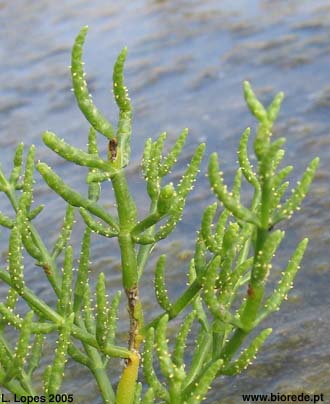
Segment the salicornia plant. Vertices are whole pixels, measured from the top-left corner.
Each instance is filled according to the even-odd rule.
[[[6,300],[0,304],[0,386],[18,397],[42,395],[47,402],[60,393],[66,364],[68,358],[88,368],[96,380],[103,402],[120,404],[143,403],[196,404],[203,400],[214,379],[223,375],[236,375],[246,368],[271,332],[270,328],[262,329],[254,338],[247,338],[269,314],[277,310],[290,289],[307,245],[307,238],[301,241],[292,256],[275,290],[269,294],[266,285],[273,257],[285,235],[279,224],[289,218],[300,206],[309,188],[318,164],[318,158],[313,159],[289,197],[286,193],[289,183],[285,180],[293,166],[279,168],[284,155],[284,138],[272,139],[272,129],[284,95],[279,93],[267,109],[258,101],[248,82],[243,83],[247,105],[259,123],[253,145],[258,165],[253,169],[248,156],[249,129],[244,130],[238,149],[239,166],[231,191],[225,184],[216,153],[210,156],[208,176],[217,201],[205,208],[189,268],[189,283],[176,301],[170,301],[166,288],[166,255],[159,256],[154,269],[156,298],[163,313],[144,324],[143,299],[138,290],[146,267],[157,243],[169,236],[182,216],[186,199],[196,179],[205,148],[204,143],[197,147],[185,172],[176,186],[165,180],[180,156],[188,134],[185,128],[167,155],[163,150],[167,134],[163,133],[154,141],[149,138],[145,144],[142,165],[150,206],[147,216],[140,219],[136,204],[127,184],[125,168],[129,163],[132,113],[131,103],[123,81],[123,71],[126,49],[119,54],[113,71],[113,93],[120,112],[116,130],[94,105],[84,78],[82,51],[87,30],[85,26],[77,37],[72,50],[71,70],[74,93],[79,107],[90,125],[87,152],[74,147],[47,130],[43,135],[43,141],[52,150],[66,160],[89,168],[86,180],[89,189],[85,195],[73,190],[45,162],[37,162],[36,168],[51,189],[66,201],[67,207],[62,229],[52,250],[47,248],[33,221],[43,207],[32,207],[35,158],[35,147],[28,149],[22,176],[24,145],[18,145],[9,179],[0,169],[0,189],[8,197],[13,209],[12,215],[0,214],[0,224],[10,230],[9,241],[8,268],[0,270],[0,279],[9,286]],[[127,336],[128,346],[119,346],[116,341],[116,325],[121,291],[111,291],[113,298],[108,301],[106,283],[109,273],[99,273],[95,289],[95,300],[89,281],[91,232],[104,237],[117,239],[121,257],[121,273],[129,317]],[[57,306],[51,306],[30,289],[24,271],[23,256],[29,254],[34,260],[36,269],[45,275],[57,299]],[[53,361],[44,369],[42,386],[34,380],[34,373],[40,366],[45,340],[50,333],[58,337]],[[70,240],[76,213],[81,215],[85,225],[77,271],[73,274],[74,252]],[[99,201],[102,183],[106,187],[111,180],[117,214],[111,214]],[[186,314],[173,341],[168,345],[168,323],[181,313]],[[249,208],[240,202],[241,180],[250,183],[253,193]],[[109,371],[114,357],[123,358],[119,381],[109,381]],[[98,153],[97,134],[107,137],[109,148],[108,157],[102,156]],[[186,353],[186,345],[193,323],[197,341],[192,351]],[[19,299],[23,299],[30,310],[23,318],[15,309]],[[7,330],[8,325],[18,330],[14,345]],[[70,399],[64,395],[59,395],[64,403]]]

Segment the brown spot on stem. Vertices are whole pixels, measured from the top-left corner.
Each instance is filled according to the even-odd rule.
[[[109,141],[108,150],[109,148],[109,156],[111,161],[112,161],[116,160],[117,154],[117,150],[118,142],[116,138],[114,138]]]
[[[248,284],[247,294],[249,296],[247,297],[254,298],[254,291],[251,285],[252,284]]]
[[[44,263],[42,266],[44,270],[45,273],[49,276],[53,275],[52,274],[51,269],[49,265],[50,264]]]
[[[136,286],[126,290],[128,301],[128,309],[130,321],[130,325],[129,338],[128,345],[130,350],[138,351],[141,343],[143,339],[142,335],[140,335],[140,328],[144,325],[139,323],[142,321],[139,317],[138,310],[141,304],[139,297],[138,289]]]

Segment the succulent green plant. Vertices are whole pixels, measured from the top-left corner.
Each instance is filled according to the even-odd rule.
[[[252,339],[247,338],[262,321],[279,307],[291,287],[307,245],[307,238],[299,243],[274,292],[266,294],[266,285],[273,257],[284,237],[284,232],[279,227],[280,222],[290,218],[300,206],[309,188],[318,165],[318,157],[312,161],[289,197],[282,201],[289,184],[286,179],[293,166],[278,168],[284,156],[284,138],[272,139],[272,127],[278,115],[284,94],[279,93],[267,109],[259,102],[248,81],[243,84],[247,105],[258,122],[254,144],[257,166],[254,170],[248,156],[249,128],[244,131],[238,149],[239,164],[232,190],[228,190],[219,167],[217,153],[210,156],[208,177],[217,201],[204,208],[194,254],[189,266],[189,284],[174,303],[168,295],[166,284],[166,255],[158,257],[155,269],[155,295],[163,313],[145,324],[139,286],[155,244],[169,236],[182,216],[187,196],[194,185],[205,149],[204,143],[197,147],[185,172],[176,187],[165,179],[179,157],[189,132],[185,128],[167,155],[162,155],[167,134],[163,133],[155,140],[147,139],[143,152],[142,169],[150,202],[149,213],[140,221],[136,203],[128,187],[125,168],[129,163],[132,109],[123,77],[126,48],[120,53],[114,66],[113,91],[119,110],[119,118],[116,130],[94,105],[84,78],[82,55],[87,26],[78,35],[73,47],[71,69],[74,92],[78,105],[90,125],[87,152],[73,147],[48,130],[43,135],[43,141],[49,148],[69,162],[89,168],[87,176],[88,194],[84,195],[72,189],[44,162],[35,163],[35,147],[28,149],[22,181],[24,145],[18,145],[14,159],[14,166],[8,179],[0,168],[0,189],[8,198],[14,210],[11,216],[0,213],[0,224],[10,230],[8,268],[0,270],[0,279],[8,285],[8,296],[0,306],[0,386],[18,397],[43,394],[47,402],[60,391],[68,358],[88,368],[96,380],[103,402],[120,404],[179,403],[198,404],[204,399],[214,379],[222,375],[235,376],[248,366],[271,332],[270,328],[263,329]],[[117,239],[121,257],[122,286],[126,296],[129,318],[126,347],[116,345],[117,316],[122,292],[117,290],[111,302],[107,298],[106,273],[100,273],[97,280],[95,301],[91,300],[92,291],[89,282],[90,241],[92,231],[103,237]],[[52,250],[48,249],[33,222],[44,206],[32,208],[34,173],[35,167],[51,189],[67,202],[67,208],[62,228]],[[24,272],[23,257],[26,253],[31,256],[50,284],[57,298],[57,306],[53,307],[34,293],[29,287]],[[44,387],[34,380],[34,371],[39,368],[46,335],[57,334],[57,345],[52,363],[44,370]],[[73,274],[73,247],[71,243],[71,233],[77,209],[85,224],[77,273]],[[117,209],[117,216],[112,215],[99,201],[102,183],[111,180]],[[124,362],[118,383],[109,379],[109,358],[123,358]],[[168,345],[168,323],[182,312],[186,314],[173,341]],[[244,206],[240,200],[241,183],[244,178],[251,186],[254,194],[250,206]],[[110,144],[107,159],[98,154],[97,134],[105,136]],[[186,354],[186,346],[193,324],[198,328],[197,343],[191,354]],[[31,310],[23,317],[15,312],[18,299],[23,299]],[[5,336],[8,325],[18,330],[16,346]],[[138,381],[142,368],[144,385]],[[153,368],[157,356],[159,371]],[[58,265],[64,259],[63,270]]]

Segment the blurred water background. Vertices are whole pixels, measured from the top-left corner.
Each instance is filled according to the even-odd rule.
[[[236,169],[236,149],[242,131],[249,125],[255,129],[256,123],[247,110],[242,93],[242,81],[248,79],[262,101],[267,104],[278,91],[284,90],[286,95],[274,135],[287,136],[286,162],[296,166],[290,178],[293,185],[313,156],[320,155],[321,163],[315,181],[301,211],[284,227],[287,234],[271,278],[271,286],[276,285],[276,279],[299,240],[305,235],[310,238],[310,243],[294,288],[280,311],[264,323],[275,328],[254,364],[239,377],[218,379],[205,402],[210,403],[238,404],[243,393],[323,393],[330,402],[329,244],[330,77],[330,5],[328,0],[308,0],[166,1],[145,0],[118,2],[76,0],[66,2],[21,0],[0,2],[0,151],[2,167],[9,173],[15,148],[20,141],[37,146],[37,158],[47,162],[71,185],[82,192],[86,190],[84,170],[67,164],[42,145],[41,134],[46,129],[53,131],[75,146],[86,147],[88,126],[78,110],[72,93],[69,70],[71,45],[81,26],[88,24],[90,28],[86,41],[84,57],[88,83],[97,106],[115,123],[118,113],[111,94],[112,67],[116,56],[124,45],[129,49],[125,75],[134,108],[134,121],[130,183],[137,200],[141,216],[145,213],[145,187],[139,171],[139,163],[145,139],[167,131],[169,146],[185,126],[190,128],[190,137],[182,159],[170,179],[175,182],[183,171],[196,145],[202,141],[207,143],[207,154],[196,186],[190,197],[183,220],[169,241],[161,243],[153,255],[152,264],[147,268],[142,294],[149,319],[159,311],[152,293],[153,265],[159,253],[169,253],[168,282],[173,300],[185,288],[187,267],[193,252],[195,233],[199,226],[200,212],[213,200],[205,173],[208,154],[217,150],[229,184]],[[45,186],[37,173],[34,199],[47,205],[35,224],[49,246],[54,242],[62,221],[65,203]],[[118,257],[114,244],[99,237],[93,237],[92,278],[94,284],[99,271],[106,271],[111,296],[121,283]],[[95,384],[90,380],[89,373],[69,362],[63,392],[74,393],[76,403],[101,403]],[[27,259],[26,271],[30,287],[51,304],[55,300],[42,272]],[[1,265],[6,266],[8,232],[4,231],[0,242]],[[77,258],[83,226],[77,214],[77,223],[73,234]],[[114,204],[111,190],[104,186],[104,203],[111,208]],[[119,342],[125,344],[126,321],[119,328]],[[7,201],[1,196],[1,211],[11,212]],[[52,350],[50,342],[42,363],[50,360]],[[100,138],[100,150],[106,154],[106,141]],[[0,295],[5,296],[6,286],[0,285]],[[171,327],[174,331],[178,325],[175,321]],[[127,318],[123,304],[122,315]]]

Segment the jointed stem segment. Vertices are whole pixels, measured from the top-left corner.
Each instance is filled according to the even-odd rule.
[[[186,200],[198,174],[205,147],[204,143],[197,147],[185,172],[177,185],[164,181],[180,155],[189,131],[184,129],[168,154],[164,156],[165,132],[154,141],[147,139],[143,154],[142,169],[150,202],[149,213],[139,220],[138,208],[128,186],[125,169],[129,162],[132,119],[132,107],[124,81],[123,72],[127,49],[123,49],[116,61],[113,74],[113,92],[120,113],[116,130],[95,106],[84,78],[82,55],[87,26],[78,35],[73,47],[71,71],[74,91],[78,105],[90,125],[87,152],[72,146],[48,131],[43,134],[44,143],[52,150],[66,160],[89,169],[86,178],[88,189],[85,195],[73,190],[44,162],[37,163],[36,168],[49,186],[68,204],[62,228],[53,248],[49,250],[31,221],[44,209],[42,205],[33,208],[34,145],[29,148],[23,170],[24,145],[20,144],[16,150],[13,169],[8,180],[0,166],[0,191],[4,192],[13,207],[13,217],[0,213],[0,224],[10,230],[8,270],[0,269],[0,279],[10,287],[6,301],[0,304],[0,385],[18,396],[35,395],[32,378],[43,354],[44,334],[57,333],[58,339],[53,361],[44,371],[44,391],[47,396],[60,392],[67,356],[87,367],[94,376],[104,403],[117,404],[151,404],[155,403],[188,404],[201,403],[216,376],[238,374],[249,364],[270,334],[272,329],[264,329],[241,350],[242,346],[259,323],[279,307],[291,287],[307,246],[307,239],[302,240],[293,255],[275,291],[267,296],[266,284],[272,265],[272,260],[285,234],[277,227],[281,220],[288,219],[297,210],[308,191],[318,165],[318,159],[313,159],[290,196],[285,202],[281,202],[289,183],[284,181],[293,166],[277,169],[284,156],[283,137],[272,142],[272,127],[278,115],[284,94],[279,93],[267,109],[259,101],[248,82],[243,83],[247,105],[259,123],[253,146],[258,163],[255,170],[249,160],[248,145],[251,131],[248,127],[242,135],[238,152],[239,166],[231,192],[225,184],[216,153],[211,154],[208,172],[211,187],[218,201],[205,207],[196,242],[195,252],[189,266],[189,284],[174,302],[167,290],[166,272],[170,266],[165,255],[160,255],[155,268],[155,293],[162,312],[145,324],[140,288],[144,272],[156,244],[170,234],[181,219]],[[122,286],[126,296],[129,321],[126,348],[116,344],[117,319],[121,294],[118,290],[110,300],[107,294],[108,272],[99,272],[93,300],[94,287],[89,285],[92,232],[107,238],[117,238],[121,259]],[[24,270],[23,256],[26,252],[34,259],[37,267],[42,268],[57,298],[57,307],[53,308],[34,293],[28,286]],[[75,250],[70,241],[77,206],[85,225],[76,277],[73,273]],[[102,183],[110,179],[113,188],[117,215],[112,215],[99,201]],[[111,358],[123,358],[124,363],[117,388],[110,383],[107,370]],[[182,313],[186,315],[176,334],[173,351],[166,337],[170,321]],[[197,342],[192,352],[190,363],[186,366],[186,345],[196,322],[199,328]],[[243,178],[252,186],[253,194],[249,205],[241,202],[241,185]],[[20,334],[14,351],[4,333],[7,324],[16,328]],[[97,132],[108,139],[108,156],[104,159],[97,150]],[[31,311],[23,318],[15,313],[18,298],[25,300]],[[142,384],[137,382],[141,365],[147,387],[142,399]],[[160,372],[154,370],[154,350],[157,354]],[[63,271],[56,263],[63,260]],[[219,213],[219,204],[225,207]],[[184,311],[192,305],[190,313]]]

